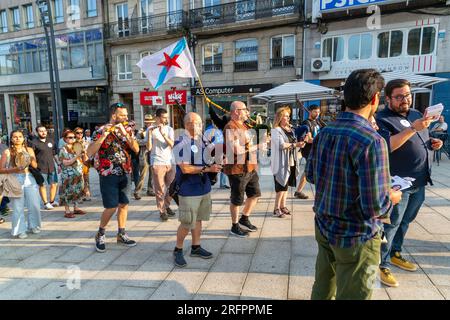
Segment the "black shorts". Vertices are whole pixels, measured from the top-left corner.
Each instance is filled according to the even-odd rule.
[[[128,204],[129,200],[127,195],[130,193],[130,184],[128,179],[128,175],[124,174],[125,175],[115,175],[103,176],[99,175],[100,189],[101,192],[103,205],[105,209],[117,208],[119,204]]]
[[[228,175],[231,190],[231,194],[230,199],[232,204],[237,206],[241,206],[244,202],[244,191],[247,196],[247,198],[260,197],[261,193],[259,183],[259,179],[258,175],[256,171],[246,173],[242,174]]]
[[[288,191],[288,187],[296,187],[296,167],[294,166],[290,168],[290,175],[288,179],[288,181],[285,186],[282,185],[277,181],[275,175],[274,177],[275,187],[275,191],[277,192]]]

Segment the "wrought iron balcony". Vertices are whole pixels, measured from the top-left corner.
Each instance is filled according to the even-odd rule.
[[[258,69],[258,61],[245,61],[243,62],[234,62],[234,72],[255,71],[259,70]]]
[[[204,64],[203,66],[202,64],[203,73],[209,73],[222,72],[222,64]]]
[[[270,67],[271,69],[280,68],[294,67],[294,57],[290,56],[286,56],[288,57],[270,59]]]
[[[217,26],[229,23],[259,19],[263,18],[298,14],[302,0],[244,0],[213,6],[206,7],[190,10],[190,23],[193,28],[209,26]]]
[[[175,12],[164,14],[147,16],[138,18],[130,18],[120,19],[116,22],[109,23],[105,25],[105,39],[117,39],[142,35],[150,35],[154,33],[159,33],[166,32],[168,33],[182,30],[188,26],[188,13],[184,11]]]

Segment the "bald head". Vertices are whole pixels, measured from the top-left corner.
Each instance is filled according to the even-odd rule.
[[[249,115],[248,110],[244,102],[238,101],[233,101],[230,107],[230,111],[232,120],[237,121],[243,122],[247,120]]]
[[[195,138],[202,134],[202,120],[200,116],[196,113],[194,112],[190,112],[185,115],[184,120],[184,124],[185,128],[193,138]]]

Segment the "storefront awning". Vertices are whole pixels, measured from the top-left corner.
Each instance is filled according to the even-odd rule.
[[[294,102],[298,100],[301,101],[309,101],[327,99],[336,99],[339,95],[338,91],[331,88],[324,87],[299,80],[294,80],[281,85],[267,91],[261,93],[252,97],[254,99],[258,99],[263,100],[267,102]]]
[[[392,72],[386,72],[381,74],[384,77],[386,84],[390,81],[396,79],[404,79],[408,80],[411,84],[412,88],[417,87],[421,87],[421,88],[433,85],[442,82],[450,80],[450,79],[431,76],[421,75],[412,73]]]

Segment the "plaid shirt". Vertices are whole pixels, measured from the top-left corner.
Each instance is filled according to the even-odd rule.
[[[343,248],[348,248],[367,241],[374,237],[381,229],[383,223],[379,220],[380,216],[389,215],[392,209],[389,193],[391,180],[389,170],[388,150],[385,140],[374,130],[366,119],[358,115],[348,112],[341,112],[335,121],[323,129],[314,141],[306,169],[307,180],[315,185],[316,193],[314,205],[315,221],[322,235],[328,240],[331,245]]]

